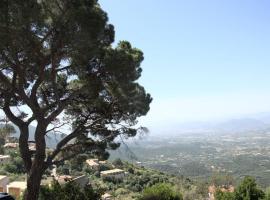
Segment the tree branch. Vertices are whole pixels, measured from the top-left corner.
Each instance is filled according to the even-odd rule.
[[[58,126],[54,126],[54,127],[46,131],[46,134],[50,132],[55,130],[56,129],[60,128],[69,123],[67,122],[65,123],[64,123]]]
[[[68,135],[57,144],[56,148],[53,153],[49,156],[48,155],[47,161],[48,163],[52,162],[52,161],[57,155],[61,150],[62,148],[63,147],[70,141],[76,137],[77,137],[78,134],[83,131],[83,127],[80,126],[71,133]]]
[[[9,103],[10,105],[10,97],[6,97],[5,100],[4,107],[3,105],[3,110],[8,118],[16,125],[19,127],[22,127],[23,126],[25,122],[18,117],[14,115],[10,108]]]

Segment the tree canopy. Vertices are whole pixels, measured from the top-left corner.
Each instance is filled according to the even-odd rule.
[[[106,148],[114,149],[118,147],[119,143],[114,141],[118,136],[129,137],[135,136],[140,129],[135,126],[139,117],[147,114],[152,98],[137,81],[142,71],[140,65],[143,60],[143,54],[139,49],[133,48],[128,41],[120,41],[117,46],[113,46],[114,38],[114,26],[108,23],[108,16],[101,8],[96,0],[2,0],[0,6],[0,104],[5,114],[20,130],[19,146],[28,176],[28,191],[35,194],[27,199],[35,199],[39,186],[34,186],[33,182],[40,182],[41,175],[50,165],[59,163],[80,153],[96,154],[107,157]],[[45,138],[48,131],[57,131],[67,123],[71,128],[71,132],[60,142],[52,153],[46,154],[46,145]],[[29,132],[28,127],[34,120],[37,124],[35,135],[36,151],[33,156],[28,147]]]

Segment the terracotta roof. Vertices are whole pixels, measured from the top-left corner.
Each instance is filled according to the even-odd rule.
[[[97,161],[93,159],[90,159],[86,160],[86,161],[89,166],[98,166],[100,165],[96,162]]]
[[[12,148],[16,148],[20,145],[17,143],[7,143],[3,146],[6,147]]]

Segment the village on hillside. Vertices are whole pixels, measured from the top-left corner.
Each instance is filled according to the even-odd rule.
[[[124,178],[124,176],[129,173],[117,168],[113,165],[108,165],[108,161],[101,160],[97,159],[86,159],[86,163],[90,169],[94,171],[99,172],[102,179],[109,179],[120,180]],[[76,176],[69,175],[69,171],[65,174],[62,173],[60,174],[57,173],[57,168],[55,165],[51,170],[50,176],[42,180],[41,185],[50,185],[51,181],[55,180],[56,181],[61,184],[64,184],[68,182],[73,182],[82,188],[86,187],[87,185],[91,184],[90,180],[86,175],[82,175]],[[0,192],[5,192],[15,197],[15,198],[19,198],[23,193],[27,187],[26,178],[26,174],[24,180],[17,180],[11,181],[12,178],[8,177],[8,175],[0,175]],[[11,137],[7,141],[4,146],[6,152],[18,151],[19,144],[11,141],[15,139]],[[9,163],[11,156],[8,154],[4,155],[0,155],[0,166]],[[102,200],[109,200],[113,197],[109,192],[105,192],[102,196]],[[34,153],[36,147],[34,142],[29,141],[28,146],[30,150]],[[106,170],[102,170],[106,164]],[[107,167],[110,166],[110,169]]]

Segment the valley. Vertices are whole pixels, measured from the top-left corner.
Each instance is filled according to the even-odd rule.
[[[202,133],[182,133],[178,135],[170,136],[163,136],[155,137],[151,135],[139,141],[137,140],[127,142],[127,146],[123,146],[117,151],[112,153],[112,158],[119,157],[141,165],[173,174],[177,175],[181,175],[195,179],[208,181],[216,174],[220,174],[232,176],[237,184],[245,175],[250,175],[256,178],[259,184],[263,187],[270,186],[270,130],[260,130],[243,132],[221,133],[214,132]]]

